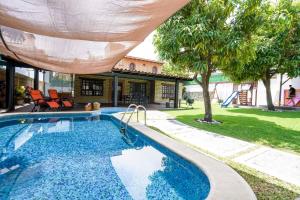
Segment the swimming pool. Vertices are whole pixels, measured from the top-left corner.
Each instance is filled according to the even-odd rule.
[[[205,199],[210,191],[210,182],[206,175],[194,165],[132,128],[128,128],[128,134],[122,135],[119,131],[119,121],[110,115],[105,114],[92,116],[74,114],[62,116],[53,115],[45,116],[38,115],[34,117],[25,115],[13,117],[0,121],[0,146],[2,150],[0,165],[0,199],[190,199]]]

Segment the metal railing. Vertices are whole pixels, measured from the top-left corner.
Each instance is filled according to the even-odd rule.
[[[123,114],[123,115],[120,121],[120,124],[121,128],[123,123],[124,125],[124,121],[123,120],[126,115],[131,108],[134,107],[135,108],[133,112],[131,112],[131,114],[129,118],[131,118],[132,115],[135,111],[137,107],[137,105],[135,104],[130,104],[127,108],[126,112],[124,113]]]
[[[146,121],[147,119],[147,111],[145,107],[141,105],[138,105],[137,108],[137,122],[139,122],[139,114],[138,114],[140,107],[144,112],[144,125],[147,125]]]
[[[147,122],[146,124],[147,115],[147,111],[145,107],[141,105],[131,104],[130,104],[127,109],[125,113],[123,115],[120,121],[120,128],[121,126],[120,131],[123,133],[125,133],[127,129],[128,125],[128,124],[130,121],[132,117],[134,112],[138,113],[137,114],[137,122],[139,122],[139,111],[140,109],[144,110],[144,123],[146,126]],[[135,108],[134,109],[131,113],[126,122],[125,124],[123,120],[124,118],[127,114],[131,108]],[[123,125],[125,126],[122,126]]]

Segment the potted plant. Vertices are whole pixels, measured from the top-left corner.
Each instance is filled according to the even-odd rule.
[[[23,86],[17,86],[16,89],[16,94],[15,92],[16,96],[16,104],[18,105],[22,105],[24,104],[25,92],[25,87]]]

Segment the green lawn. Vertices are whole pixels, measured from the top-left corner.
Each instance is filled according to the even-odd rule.
[[[164,111],[176,117],[176,119],[184,123],[197,128],[236,138],[254,143],[270,146],[276,148],[300,153],[300,112],[293,111],[275,112],[264,111],[260,109],[238,108],[222,108],[218,105],[213,105],[213,117],[216,120],[224,122],[219,125],[212,125],[196,122],[195,120],[203,117],[204,110],[202,103],[199,102],[194,104],[194,109],[189,109],[184,107],[185,105],[179,110],[172,110]]]

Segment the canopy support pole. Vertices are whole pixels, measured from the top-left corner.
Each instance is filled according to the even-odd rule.
[[[7,111],[14,111],[15,109],[14,101],[15,85],[14,76],[15,78],[15,66],[10,62],[9,61],[6,67],[6,103]]]
[[[38,90],[39,88],[39,70],[36,68],[34,68],[34,90]]]
[[[113,106],[116,107],[118,106],[118,77],[119,76],[115,75],[113,81]]]
[[[178,108],[179,106],[179,81],[180,80],[176,79],[175,84],[175,97],[174,104],[174,108]]]

